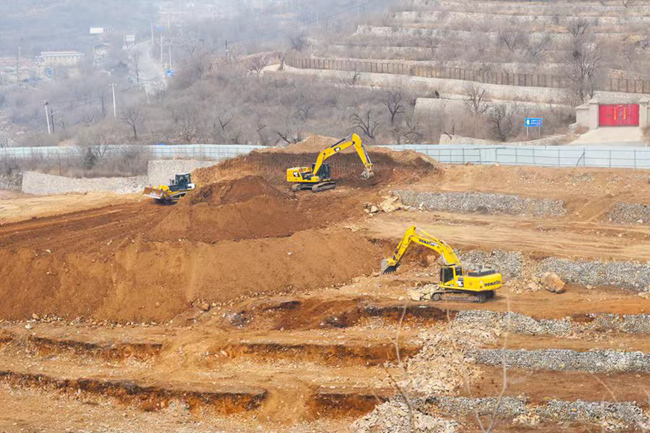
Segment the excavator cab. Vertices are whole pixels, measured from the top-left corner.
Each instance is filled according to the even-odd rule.
[[[176,174],[174,179],[171,179],[169,187],[172,192],[176,192],[182,190],[189,190],[194,189],[193,185],[191,181],[191,174],[186,173],[184,174]]]
[[[440,284],[445,285],[449,283],[453,283],[456,281],[457,277],[462,276],[462,270],[460,267],[452,266],[442,266],[440,269]]]
[[[329,146],[320,152],[316,162],[309,167],[294,167],[287,169],[287,181],[292,183],[292,191],[309,190],[316,192],[324,191],[337,187],[335,181],[331,179],[331,173],[329,164],[324,162],[329,158],[351,147],[355,149],[364,166],[364,170],[361,176],[364,179],[368,179],[374,175],[373,165],[360,137],[356,133]]]

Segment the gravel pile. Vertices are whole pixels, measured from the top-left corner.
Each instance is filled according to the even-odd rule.
[[[22,191],[29,194],[42,195],[73,193],[80,193],[98,191],[114,192],[120,194],[126,194],[142,192],[147,180],[145,176],[131,177],[99,178],[70,178],[62,176],[49,175],[36,172],[25,172],[23,176]]]
[[[642,409],[633,402],[586,402],[581,400],[573,401],[562,401],[552,400],[545,405],[537,407],[535,411],[539,416],[548,419],[562,421],[593,422],[597,422],[605,426],[613,421],[621,422],[625,425],[647,426],[648,418],[644,413]]]
[[[495,366],[502,365],[504,355],[507,365],[511,367],[538,370],[552,370],[556,371],[573,370],[608,373],[615,372],[637,372],[650,373],[650,355],[642,352],[624,352],[607,350],[601,351],[579,352],[573,350],[563,349],[524,350],[496,349],[479,349],[471,351],[471,355],[478,363]]]
[[[474,415],[478,409],[479,415],[487,415],[493,413],[498,402],[497,397],[479,398],[455,397],[440,396],[442,397],[432,397],[427,399],[426,403],[437,407],[442,414],[449,416],[459,416]],[[504,397],[499,404],[498,411],[500,417],[514,417],[527,413],[527,408],[524,400],[518,398],[508,397]]]
[[[538,217],[559,216],[564,215],[566,211],[563,201],[559,200],[523,198],[516,195],[485,193],[441,193],[419,192],[405,190],[403,191],[394,191],[393,194],[399,196],[404,205],[426,210],[467,213],[501,214],[518,215],[533,215]]]
[[[633,203],[617,203],[613,209],[607,214],[609,221],[624,224],[645,224],[650,225],[650,206],[645,204]]]
[[[604,427],[606,431],[612,431],[618,428],[632,427],[648,428],[650,421],[641,408],[635,402],[586,402],[581,400],[571,401],[564,401],[552,400],[542,405],[531,405],[521,398],[504,397],[499,404],[498,411],[499,417],[536,419],[548,422],[575,422],[599,424]],[[426,403],[434,407],[428,411],[439,412],[446,416],[463,416],[474,415],[478,409],[479,415],[490,415],[494,412],[497,402],[496,398],[435,397],[427,399]]]
[[[504,276],[510,278],[520,276],[524,261],[523,255],[519,252],[496,250],[489,252],[478,250],[473,250],[466,253],[461,254],[461,261],[466,268],[479,270],[483,268],[487,268],[495,270],[499,272]]]
[[[484,329],[497,329],[517,334],[532,335],[543,335],[566,336],[584,333],[609,331],[627,333],[650,333],[650,315],[646,314],[634,315],[596,314],[590,314],[591,321],[574,321],[569,317],[557,320],[553,319],[537,319],[517,313],[507,313],[483,310],[466,310],[458,312],[453,323]]]
[[[482,328],[508,330],[512,333],[530,335],[547,335],[564,336],[572,334],[575,330],[572,321],[568,318],[560,320],[545,319],[539,320],[517,313],[506,313],[483,310],[466,310],[458,312],[454,320],[455,323]]]
[[[554,272],[566,282],[595,286],[611,285],[641,291],[650,291],[650,265],[630,262],[573,261],[559,258],[548,258],[540,262],[535,273],[540,276],[547,272]]]
[[[376,406],[372,412],[354,422],[351,427],[351,431],[358,432],[388,433],[399,432],[404,432],[409,430],[408,421],[408,408],[406,404],[395,400]],[[441,433],[455,433],[458,425],[455,421],[436,417],[414,410],[414,431],[420,432]]]

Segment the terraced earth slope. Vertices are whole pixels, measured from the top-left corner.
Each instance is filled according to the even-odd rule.
[[[346,431],[350,426],[367,431],[404,431],[408,399],[418,423],[447,431],[478,431],[477,413],[484,424],[495,423],[498,431],[591,431],[595,429],[641,431],[648,425],[650,379],[649,220],[631,220],[650,200],[647,171],[500,167],[445,167],[416,154],[371,153],[379,175],[367,184],[353,178],[362,169],[344,156],[333,169],[342,182],[336,190],[318,194],[290,192],[282,179],[282,168],[314,156],[307,142],[279,152],[258,152],[194,173],[202,187],[176,206],[162,207],[145,200],[51,215],[0,225],[1,280],[0,287],[0,431],[151,431],[152,424],[165,431]],[[438,263],[418,248],[410,251],[396,274],[379,275],[380,259],[388,255],[406,228],[413,223],[457,246],[468,266],[492,265],[506,275],[507,286],[486,304],[411,301],[409,292],[437,280]],[[567,282],[566,293],[558,294],[541,289],[538,278],[551,270]],[[406,208],[394,210],[395,194],[400,194]]]

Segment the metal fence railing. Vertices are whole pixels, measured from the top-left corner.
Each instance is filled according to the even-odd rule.
[[[538,73],[524,73],[502,72],[462,68],[451,66],[441,66],[393,61],[385,61],[353,59],[306,58],[291,56],[286,56],[285,63],[289,66],[300,69],[344,71],[404,75],[430,78],[449,79],[507,86],[555,88],[569,88],[572,84],[568,76]],[[650,93],[650,80],[610,77],[602,83],[598,83],[596,90],[629,93]]]
[[[534,166],[561,167],[601,167],[650,169],[650,148],[644,147],[614,147],[594,146],[588,147],[558,146],[458,145],[392,145],[387,147],[396,150],[411,150],[423,153],[443,163],[456,164],[464,164],[469,163],[478,164],[523,165]]]
[[[565,167],[602,167],[650,169],[650,147],[624,147],[591,146],[585,147],[562,146],[480,145],[434,145],[410,144],[408,145],[389,145],[383,146],[396,151],[409,150],[420,152],[433,158],[442,163],[457,164],[487,164]],[[219,161],[248,153],[264,146],[242,145],[192,144],[194,145],[138,146],[110,145],[101,150],[106,155],[137,151],[149,152],[150,159],[194,159]],[[81,148],[71,147],[11,147],[0,149],[0,160],[43,159],[52,161],[82,157]]]

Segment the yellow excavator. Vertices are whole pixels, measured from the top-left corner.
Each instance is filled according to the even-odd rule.
[[[353,146],[360,158],[365,168],[361,175],[362,179],[368,179],[374,176],[373,165],[367,151],[360,138],[357,134],[353,134],[324,149],[318,156],[316,163],[312,164],[312,167],[295,167],[287,169],[287,181],[292,184],[292,191],[309,190],[316,193],[317,192],[334,189],[336,185],[335,181],[331,179],[330,166],[325,161],[332,156],[337,154]]]
[[[391,257],[382,261],[382,273],[386,274],[396,271],[404,254],[413,243],[421,245],[433,250],[442,256],[444,263],[440,270],[440,280],[437,289],[430,294],[430,298],[435,301],[450,298],[447,294],[461,294],[470,296],[451,298],[457,300],[470,300],[476,302],[484,302],[488,299],[493,298],[496,290],[502,287],[502,275],[492,270],[483,270],[479,272],[468,271],[463,268],[457,255],[452,247],[424,231],[412,226],[407,231]]]

